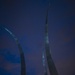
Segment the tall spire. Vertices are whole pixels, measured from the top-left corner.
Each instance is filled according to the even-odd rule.
[[[46,63],[45,54],[43,50],[42,58],[43,62],[42,60],[43,64],[44,72],[44,75],[48,75],[47,70]]]
[[[51,52],[50,49],[49,44],[48,31],[48,16],[49,6],[47,10],[46,16],[45,29],[45,44],[46,56],[48,66],[50,74],[51,75],[58,75],[58,73],[56,69],[55,65],[51,56]],[[50,2],[49,5],[50,7]]]
[[[22,48],[18,40],[14,34],[6,28],[5,28],[2,26],[0,26],[0,29],[3,29],[7,31],[14,39],[15,40],[18,47],[20,53],[21,65],[21,75],[26,75],[26,67],[24,55]]]

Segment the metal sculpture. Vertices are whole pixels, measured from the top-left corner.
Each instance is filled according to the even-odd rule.
[[[14,39],[18,47],[20,54],[21,66],[21,75],[26,75],[26,67],[24,55],[22,48],[18,40],[14,34],[6,28],[2,26],[0,26],[0,29],[3,29],[9,33]]]
[[[49,43],[48,30],[48,13],[50,5],[50,4],[49,2],[49,7],[48,7],[46,15],[45,28],[45,45],[46,57],[49,70],[50,74],[51,75],[58,75],[57,69],[56,69],[55,65],[51,56],[51,51],[50,50]]]
[[[43,65],[44,71],[44,75],[48,75],[47,72],[46,62],[45,58],[45,54],[44,51],[42,55]]]

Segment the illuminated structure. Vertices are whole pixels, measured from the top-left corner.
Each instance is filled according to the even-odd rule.
[[[58,73],[56,69],[55,65],[51,56],[51,52],[49,47],[49,43],[48,32],[48,13],[49,7],[48,7],[46,16],[45,29],[45,50],[46,56],[48,67],[50,74],[51,75],[58,75]],[[50,7],[50,4],[49,5]],[[44,59],[45,59],[45,58],[44,57]],[[46,68],[46,70],[47,70],[47,69]]]
[[[3,29],[7,31],[14,39],[18,47],[20,54],[21,66],[21,75],[26,75],[26,67],[24,55],[22,48],[18,40],[14,34],[6,28],[5,28],[1,26],[0,25],[0,29]]]
[[[42,58],[43,62],[42,60],[43,63],[44,73],[44,75],[49,75],[47,73],[47,69],[45,57],[45,53],[43,51]]]

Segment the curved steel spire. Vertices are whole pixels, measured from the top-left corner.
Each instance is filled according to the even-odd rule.
[[[44,75],[48,75],[47,72],[46,62],[45,57],[45,53],[43,51],[42,58],[43,62],[42,60],[44,71]]]
[[[47,61],[50,74],[51,75],[58,75],[58,73],[54,63],[52,58],[51,55],[49,44],[48,31],[48,15],[49,7],[48,7],[46,15],[45,28],[45,44],[46,56]],[[50,2],[49,5],[50,7]]]
[[[26,75],[26,67],[24,55],[22,48],[18,40],[14,34],[6,28],[2,26],[0,26],[0,28],[6,30],[14,39],[15,40],[19,50],[20,54],[21,66],[21,75]]]

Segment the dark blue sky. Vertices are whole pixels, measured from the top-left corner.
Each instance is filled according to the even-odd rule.
[[[27,71],[27,75],[44,75],[43,67],[42,62],[42,52],[44,49],[44,32],[45,22],[46,12],[48,5],[48,0],[0,0],[0,24],[4,26],[14,33],[16,35],[20,42],[24,52],[26,60]],[[51,0],[51,6],[49,10],[48,22],[49,24],[49,38],[51,51],[53,60],[54,60],[56,67],[58,71],[59,75],[75,75],[75,1],[73,0]],[[12,37],[5,31],[4,30],[0,30],[0,75],[20,75],[20,58],[18,49],[16,44]]]

